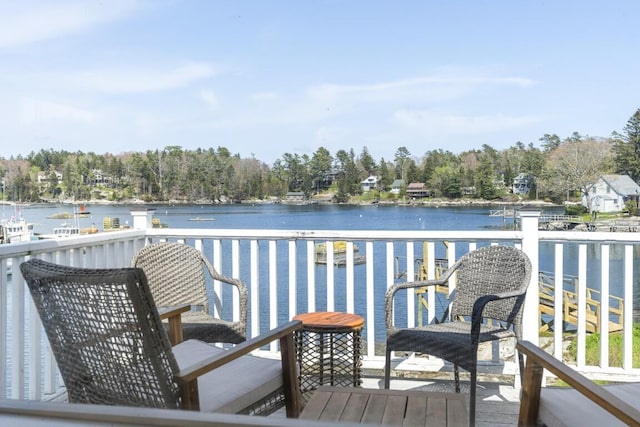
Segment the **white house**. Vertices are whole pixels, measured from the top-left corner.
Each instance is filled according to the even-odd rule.
[[[591,210],[597,212],[617,212],[623,210],[626,201],[631,200],[635,200],[637,204],[640,193],[640,186],[627,175],[601,175],[598,179],[589,189],[589,196],[591,200]],[[589,206],[584,194],[581,201],[584,206]]]
[[[378,177],[376,176],[369,176],[369,177],[361,182],[361,187],[363,192],[367,192],[376,189],[378,184]]]

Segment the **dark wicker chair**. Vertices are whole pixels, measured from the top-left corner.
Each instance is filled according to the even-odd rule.
[[[291,322],[260,336],[237,345],[227,350],[196,340],[184,341],[172,347],[150,292],[144,272],[138,268],[106,269],[85,269],[58,265],[33,258],[19,266],[27,283],[47,335],[65,385],[70,402],[148,407],[192,409],[211,412],[267,414],[286,405],[288,417],[298,417],[300,410],[300,396],[297,381],[293,332],[301,328],[301,322]],[[253,356],[248,353],[278,339],[281,350],[281,360]],[[175,315],[169,324],[179,326],[179,309],[173,309],[168,315]]]
[[[137,253],[132,260],[132,266],[142,268],[146,275],[154,299],[158,307],[165,307],[190,303],[192,310],[182,315],[184,339],[195,339],[212,343],[229,343],[236,344],[246,340],[248,300],[247,286],[240,280],[220,275],[205,256],[198,250],[185,244],[169,242],[159,242],[146,246]],[[239,293],[240,313],[238,321],[227,321],[213,315],[213,306],[208,304],[205,275],[212,279],[236,287]],[[222,305],[219,295],[213,294],[214,303],[220,311]]]
[[[475,408],[477,373],[477,352],[479,343],[510,338],[520,339],[522,330],[521,321],[524,298],[531,278],[531,264],[525,253],[513,247],[495,245],[474,250],[463,256],[438,279],[395,284],[388,289],[385,296],[385,316],[387,332],[384,387],[390,388],[391,351],[406,351],[430,354],[453,363],[456,392],[460,392],[459,366],[470,372],[470,397],[469,414],[471,427],[475,422]],[[446,285],[455,272],[457,281],[451,306],[451,321],[412,328],[395,328],[393,320],[393,298],[400,289],[421,288],[427,286]],[[523,369],[523,357],[518,355],[521,374]],[[492,323],[484,320],[493,319]]]

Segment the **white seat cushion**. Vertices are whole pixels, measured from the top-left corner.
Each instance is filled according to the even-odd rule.
[[[574,389],[550,387],[541,389],[540,405],[537,421],[549,427],[564,426],[626,426],[621,421]],[[640,383],[629,383],[604,386],[608,391],[635,407],[640,409]]]
[[[282,368],[280,360],[263,358],[250,355],[246,355],[229,363],[198,378],[200,410],[204,412],[213,412],[236,413],[242,410],[283,386],[282,375]],[[208,358],[225,350],[197,340],[187,340],[173,347],[173,352],[180,369]]]

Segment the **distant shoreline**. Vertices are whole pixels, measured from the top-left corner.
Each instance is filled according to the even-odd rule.
[[[91,200],[64,201],[52,202],[20,203],[4,202],[5,205],[32,206],[79,205],[86,206],[90,205],[115,206],[155,206],[178,205],[218,205],[247,204],[258,205],[263,204],[302,205],[350,205],[354,206],[363,205],[404,206],[410,207],[415,206],[443,207],[464,206],[490,206],[523,207],[527,206],[538,207],[558,207],[562,205],[540,200],[523,200],[513,201],[469,199],[439,199],[404,200],[382,201],[354,201],[337,203],[324,200],[290,201],[271,199],[256,199],[244,200],[238,203],[219,202],[199,200],[195,201],[174,200],[146,202],[138,199],[119,201]]]

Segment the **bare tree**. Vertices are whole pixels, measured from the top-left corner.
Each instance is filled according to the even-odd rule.
[[[610,172],[613,170],[611,144],[609,140],[601,141],[590,138],[582,140],[567,140],[553,150],[549,151],[545,169],[541,183],[544,188],[549,191],[580,191],[587,201],[587,207],[591,212],[591,200],[590,189],[600,175]]]
[[[398,170],[401,178],[406,184],[406,170],[409,165],[409,161],[411,157],[411,154],[407,148],[402,146],[396,150],[395,157],[396,167]]]

